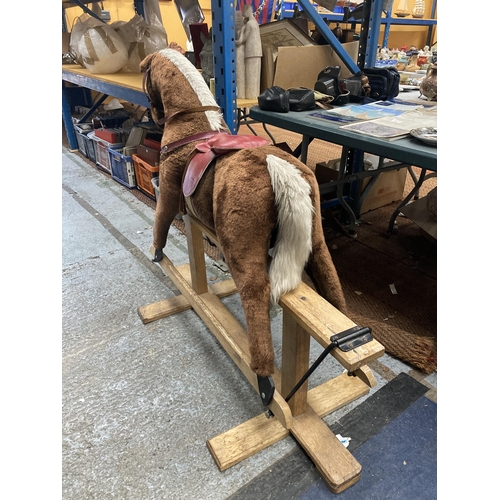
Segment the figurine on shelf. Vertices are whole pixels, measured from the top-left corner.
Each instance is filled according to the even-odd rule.
[[[410,12],[408,6],[408,1],[406,0],[400,0],[398,7],[395,11],[394,13],[396,17],[406,17],[410,15]]]
[[[201,50],[199,54],[200,62],[203,77],[208,86],[210,86],[210,79],[214,77],[213,49],[212,28],[210,28],[209,33],[207,38],[200,30],[200,39],[203,45]]]
[[[398,57],[398,61],[396,65],[396,69],[399,71],[403,71],[406,69],[408,62],[407,55],[406,57],[406,53],[403,49],[401,52],[400,50]]]
[[[425,13],[425,1],[423,0],[415,0],[415,4],[413,9],[412,12],[412,17],[415,18],[423,18]]]
[[[437,101],[437,62],[428,67],[427,74],[422,80],[420,87],[420,96],[424,96],[430,101]]]
[[[243,8],[242,12],[243,16],[243,25],[236,41],[237,59],[237,97],[245,99],[256,99],[260,93],[261,61],[262,57],[262,47],[259,24],[254,17],[251,4],[246,4]]]

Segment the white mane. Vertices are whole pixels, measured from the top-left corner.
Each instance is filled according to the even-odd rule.
[[[185,77],[198,97],[202,106],[218,106],[216,101],[205,81],[198,70],[195,67],[185,56],[175,49],[166,48],[158,52],[174,64]],[[217,111],[206,111],[205,114],[210,124],[211,130],[220,131],[226,129],[223,122],[222,114]]]

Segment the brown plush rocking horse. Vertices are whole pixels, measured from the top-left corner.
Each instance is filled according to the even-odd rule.
[[[162,260],[169,229],[176,215],[184,209],[214,231],[241,299],[246,321],[252,369],[260,377],[267,377],[274,372],[274,355],[270,324],[270,304],[301,283],[303,270],[307,272],[320,295],[345,314],[346,304],[338,276],[325,241],[321,222],[319,188],[313,171],[292,155],[258,137],[231,135],[212,94],[198,70],[178,50],[167,48],[144,58],[140,66],[144,76],[144,89],[150,102],[152,115],[156,122],[164,127],[159,175],[160,192],[155,214],[154,235],[155,262]],[[206,170],[201,179],[191,173],[191,166],[186,172],[186,164],[194,156],[195,169]]]

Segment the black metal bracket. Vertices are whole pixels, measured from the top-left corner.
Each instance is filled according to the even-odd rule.
[[[365,327],[355,326],[343,332],[334,335],[330,338],[331,344],[326,347],[325,349],[301,379],[295,386],[290,393],[284,400],[288,402],[324,359],[336,346],[345,353],[373,340],[370,327]]]
[[[333,335],[329,340],[337,347],[344,352],[347,352],[367,343],[373,339],[370,328],[366,327],[356,326],[338,334]]]
[[[275,390],[275,385],[273,380],[270,376],[264,377],[257,375],[258,380],[259,394],[261,398],[263,405],[267,407],[269,405],[273,398]]]

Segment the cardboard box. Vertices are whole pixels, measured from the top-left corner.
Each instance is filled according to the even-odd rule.
[[[430,213],[428,206],[428,194],[427,196],[411,202],[400,210],[404,215],[411,219],[414,223],[418,225],[425,234],[433,238],[431,239],[437,240],[437,217]]]
[[[363,202],[360,209],[360,215],[367,212],[381,207],[402,199],[406,180],[407,168],[402,168],[399,170],[394,170],[387,172],[382,172],[374,183]],[[326,163],[322,162],[317,164],[315,172],[319,185],[338,180],[338,169],[335,164],[341,160],[339,158]],[[360,196],[363,194],[371,178],[366,178],[360,181]]]
[[[394,170],[387,172],[382,172],[377,179],[371,188],[361,206],[360,214],[379,208],[395,201],[401,200],[405,186],[407,171],[406,167],[399,170]],[[364,178],[362,185],[362,194],[369,180]]]
[[[297,87],[304,87],[313,89],[319,73],[328,66],[340,66],[341,70],[339,76],[339,80],[353,75],[347,68],[330,45],[308,45],[310,46],[290,47],[278,47],[278,52],[275,65],[273,84],[286,89]],[[342,44],[343,47],[353,60],[356,60],[359,46],[359,41]]]

